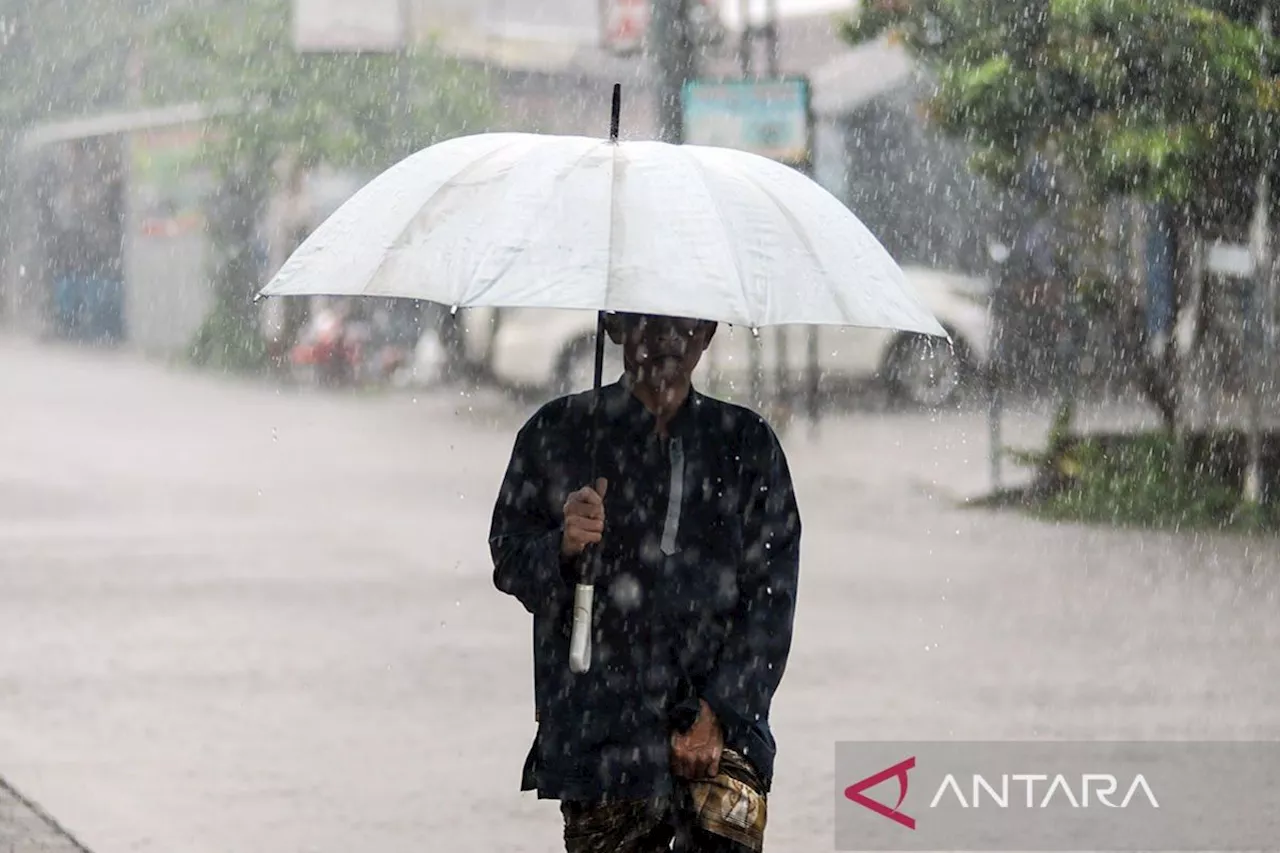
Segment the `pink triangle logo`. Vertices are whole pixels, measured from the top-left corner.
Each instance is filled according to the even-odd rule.
[[[846,788],[844,792],[845,797],[858,804],[911,830],[917,828],[915,819],[898,810],[906,797],[908,786],[908,771],[915,767],[916,757],[912,757],[865,778]],[[892,778],[897,778],[899,785],[899,795],[896,804],[891,808],[864,795],[864,792]]]

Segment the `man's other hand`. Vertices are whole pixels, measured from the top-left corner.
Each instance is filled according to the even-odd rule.
[[[700,700],[699,716],[691,728],[685,733],[673,733],[671,743],[672,769],[676,776],[693,780],[718,776],[720,759],[723,748],[723,732],[716,716],[705,700]]]
[[[603,500],[607,489],[607,479],[601,478],[596,480],[595,487],[586,486],[570,494],[564,505],[564,526],[561,545],[561,554],[565,557],[575,557],[581,554],[586,547],[601,542],[605,521]]]

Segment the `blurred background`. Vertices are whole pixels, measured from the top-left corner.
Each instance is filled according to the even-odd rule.
[[[870,330],[721,329],[697,376],[702,389],[767,413],[793,456],[807,521],[805,615],[780,719],[779,847],[801,851],[829,842],[830,744],[862,736],[1274,736],[1276,732],[1277,404],[1275,253],[1280,50],[1267,0],[0,0],[0,707],[0,769],[100,850],[344,849],[355,843],[400,850],[436,837],[459,849],[553,849],[556,816],[515,795],[529,728],[526,625],[489,587],[484,531],[514,430],[540,402],[589,386],[595,316],[573,312],[456,310],[402,300],[251,300],[309,234],[367,181],[410,153],[453,136],[496,130],[605,136],[612,83],[623,84],[622,136],[746,148],[804,171],[852,209],[891,252],[952,340]]]

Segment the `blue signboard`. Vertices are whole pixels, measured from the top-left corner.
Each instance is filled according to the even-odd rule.
[[[684,139],[686,143],[744,150],[789,164],[802,164],[810,161],[810,93],[808,81],[801,77],[777,80],[691,81],[685,84],[683,95]]]

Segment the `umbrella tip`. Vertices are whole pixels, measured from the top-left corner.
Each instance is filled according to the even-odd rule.
[[[619,137],[620,127],[621,97],[621,83],[616,81],[613,87],[610,132],[610,142],[617,142]]]
[[[751,330],[752,338],[759,338],[760,331],[758,327],[752,325]]]
[[[451,316],[456,316],[459,310],[459,305],[455,304],[451,306],[450,311]]]

